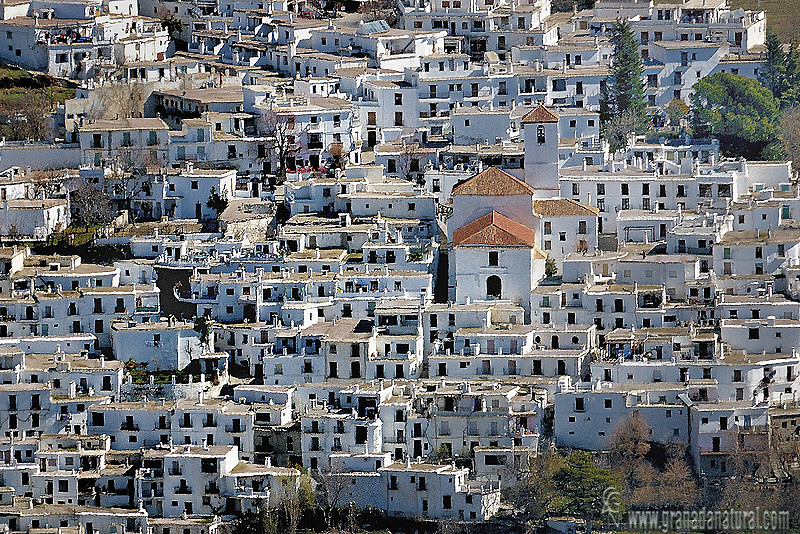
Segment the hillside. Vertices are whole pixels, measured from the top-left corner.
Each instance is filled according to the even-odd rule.
[[[769,27],[777,33],[783,42],[790,42],[794,39],[800,41],[800,4],[799,0],[728,0],[733,8],[757,9],[760,3],[760,8],[767,12]],[[553,11],[569,11],[573,9],[574,0],[553,0],[552,5]],[[578,8],[582,9],[590,7],[594,4],[594,0],[578,0]],[[657,3],[680,3],[681,0],[661,0]]]
[[[768,27],[777,33],[782,42],[790,42],[793,40],[800,40],[800,3],[796,0],[759,0],[730,0],[732,6],[747,9],[756,9],[759,3],[762,9],[767,12]]]

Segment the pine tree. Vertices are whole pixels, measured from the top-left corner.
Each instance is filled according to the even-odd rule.
[[[783,46],[778,36],[772,32],[768,32],[766,43],[766,49],[764,63],[759,79],[762,84],[771,91],[774,97],[778,98],[786,88],[786,83],[787,59],[783,50]]]
[[[646,109],[645,87],[643,79],[643,67],[639,53],[638,45],[628,22],[622,19],[618,19],[612,33],[611,42],[614,47],[614,52],[606,89],[607,98],[601,98],[601,109],[606,112],[601,114],[607,123],[612,116],[628,112],[637,118],[637,133],[644,131],[647,127],[648,119]]]

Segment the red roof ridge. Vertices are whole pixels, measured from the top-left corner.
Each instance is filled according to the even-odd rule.
[[[557,123],[560,118],[558,114],[541,104],[541,102],[538,106],[524,115],[521,120],[521,124],[532,123]]]
[[[598,208],[583,203],[577,200],[569,198],[554,198],[552,199],[536,199],[533,203],[533,210],[535,214],[547,216],[567,216],[596,215],[600,212]]]
[[[475,245],[480,246],[520,246],[532,248],[536,248],[535,231],[529,227],[513,220],[496,211],[492,211],[453,231],[453,246]]]
[[[454,187],[451,196],[460,195],[491,196],[533,195],[535,191],[534,188],[525,182],[515,177],[504,170],[497,167],[490,167]]]

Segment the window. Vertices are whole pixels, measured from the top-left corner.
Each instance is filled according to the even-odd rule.
[[[499,252],[495,251],[491,251],[490,253],[489,251],[489,265],[492,266],[498,266],[499,264]]]
[[[395,105],[399,106],[402,105],[403,100],[402,96],[403,97],[402,93],[395,93],[394,97]]]

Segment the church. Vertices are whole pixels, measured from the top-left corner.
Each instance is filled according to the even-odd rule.
[[[517,177],[497,167],[491,167],[456,185],[452,190],[453,212],[447,222],[450,257],[450,298],[458,303],[502,299],[520,305],[530,314],[530,294],[544,277],[548,257],[558,265],[568,253],[592,251],[597,245],[597,209],[572,199],[560,198],[558,174],[558,114],[540,104],[523,117],[524,137],[524,164]]]

